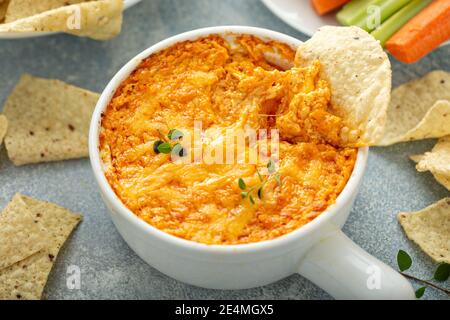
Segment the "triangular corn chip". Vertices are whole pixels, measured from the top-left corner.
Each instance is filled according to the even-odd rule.
[[[441,138],[433,148],[431,152],[426,152],[421,158],[417,165],[417,170],[421,172],[428,171],[441,175],[448,176],[450,177],[450,136],[446,136],[448,137]]]
[[[426,253],[437,262],[443,262],[450,263],[450,198],[446,198],[422,210],[415,212],[400,212],[398,215],[398,219],[409,239],[413,240]]]
[[[26,258],[45,248],[48,241],[46,230],[41,225],[37,223],[37,219],[28,208],[19,195],[16,195],[7,206],[0,215],[0,270]]]
[[[80,36],[84,36],[99,40],[105,40],[113,38],[120,33],[122,24],[123,0],[99,0],[66,6],[43,12],[36,15],[0,25],[0,33],[11,32],[64,32]]]
[[[388,111],[388,119],[385,134],[379,145],[384,146],[400,142],[430,138],[439,138],[450,134],[450,73],[438,70],[429,73],[425,76],[402,85],[393,90],[391,102]]]
[[[88,155],[88,134],[91,115],[98,99],[99,95],[95,93],[66,84],[58,80],[36,78],[29,75],[24,74],[7,100],[3,111],[8,120],[8,129],[5,139],[5,143],[9,157],[16,166],[24,164],[84,157]]]
[[[38,219],[37,223],[45,227],[49,237],[47,244],[47,248],[40,251],[31,256],[4,269],[0,270],[0,299],[41,299],[43,291],[49,275],[60,249],[75,227],[81,220],[81,216],[54,204],[37,200],[21,195],[16,195],[22,199],[32,214]]]
[[[430,171],[436,180],[442,185],[450,191],[450,173],[448,174],[441,174]],[[424,160],[425,155],[413,155],[409,157],[416,163],[419,163],[423,158]],[[420,170],[423,171],[425,170]]]
[[[66,6],[83,2],[88,2],[85,0],[23,0],[9,0],[9,4],[5,16],[5,23],[12,22],[24,18],[28,17],[50,10]]]

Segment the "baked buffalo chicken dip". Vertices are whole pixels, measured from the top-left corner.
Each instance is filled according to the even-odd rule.
[[[232,42],[218,35],[212,35],[192,41],[181,42],[148,57],[137,68],[118,88],[102,116],[100,140],[100,150],[107,180],[124,205],[140,218],[160,230],[181,238],[207,244],[242,244],[272,239],[289,233],[311,221],[333,204],[351,176],[358,150],[348,140],[352,133],[337,114],[332,112],[330,83],[319,77],[322,62],[316,59],[306,66],[297,66],[294,50],[287,45],[273,41],[267,42],[253,36],[235,36]],[[243,148],[239,149],[237,139],[228,139],[229,133],[241,134],[250,130],[258,132],[256,140],[245,136]],[[201,133],[195,141],[195,127],[201,124]],[[259,156],[256,161],[250,161],[256,152]],[[226,161],[229,154],[235,161]]]

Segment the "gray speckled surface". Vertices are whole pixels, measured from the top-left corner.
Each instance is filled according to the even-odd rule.
[[[61,254],[50,277],[45,294],[48,299],[226,299],[330,299],[329,295],[306,280],[296,275],[265,287],[239,291],[223,291],[202,289],[183,284],[167,277],[146,264],[131,251],[118,234],[108,216],[99,194],[87,159],[16,167],[11,164],[3,147],[0,151],[0,207],[4,207],[17,191],[37,198],[54,202],[84,214],[84,220],[68,242]],[[286,25],[272,14],[257,0],[145,0],[125,13],[124,27],[120,36],[109,42],[99,42],[63,35],[28,40],[0,41],[0,105],[2,104],[21,74],[25,72],[44,77],[53,77],[100,92],[119,68],[133,56],[156,42],[174,34],[202,27],[227,24],[259,26],[282,32],[306,40],[305,36]],[[430,140],[371,150],[367,173],[360,193],[344,230],[357,244],[394,268],[396,253],[400,247],[410,252],[415,263],[411,270],[413,274],[429,278],[434,270],[432,261],[407,240],[396,220],[397,211],[418,210],[450,194],[427,173],[417,173],[407,155],[428,151],[435,142]],[[437,68],[450,70],[450,45],[434,52],[417,64],[408,67],[393,61],[395,86]],[[69,265],[79,265],[82,273],[81,290],[68,290],[66,284],[66,270]],[[447,299],[448,297],[434,290],[426,290],[425,299]]]

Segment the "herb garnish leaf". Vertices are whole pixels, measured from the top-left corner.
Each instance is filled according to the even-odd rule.
[[[281,181],[281,179],[280,174],[276,174],[274,177],[279,187],[280,187],[282,186]]]
[[[177,140],[183,137],[184,133],[177,129],[171,129],[168,134],[168,138],[171,140]]]
[[[245,181],[241,178],[239,178],[238,183],[239,187],[241,190],[245,190],[246,189],[246,185]]]
[[[169,154],[172,150],[172,148],[170,144],[166,142],[164,142],[162,143],[157,146],[157,150],[161,153],[165,154]]]
[[[262,199],[263,193],[263,187],[260,187],[258,190],[257,195],[258,193],[258,198],[261,199]]]
[[[445,281],[449,278],[450,274],[450,264],[444,263],[440,263],[433,276],[434,280],[441,282]]]
[[[405,277],[441,291],[445,293],[450,296],[450,290],[441,287],[433,283],[429,280],[420,279],[409,274],[402,272],[405,270],[409,269],[412,264],[411,258],[404,250],[399,250],[397,255],[397,259],[400,271],[401,274]],[[441,263],[436,270],[434,274],[433,280],[438,281],[445,281],[449,278],[450,272],[450,265],[446,263]],[[423,286],[416,290],[415,294],[416,298],[421,298],[424,294],[426,287],[427,286]]]
[[[154,142],[153,147],[153,151],[157,154],[161,153],[160,152],[158,149],[159,146],[164,143],[163,141],[159,140],[158,140]]]
[[[271,174],[275,172],[276,170],[275,162],[271,159],[270,159],[267,165],[268,171]]]
[[[397,255],[397,261],[399,269],[402,272],[409,269],[410,268],[412,264],[412,260],[408,253],[400,249]]]
[[[263,194],[265,185],[271,180],[269,179],[274,179],[281,188],[281,179],[279,173],[274,174],[276,170],[275,162],[270,158],[267,164],[267,167],[269,174],[267,177],[263,177],[259,171],[256,167],[256,172],[260,181],[255,185],[251,186],[251,188],[247,189],[247,186],[244,180],[240,177],[238,180],[239,189],[247,191],[245,192],[241,192],[241,197],[244,199],[248,198],[252,204],[255,204],[255,199],[253,196],[257,197],[261,200],[263,200]]]
[[[173,146],[172,153],[180,157],[183,157],[187,155],[187,153],[184,147],[179,143],[178,143]]]
[[[170,140],[168,140],[161,132],[159,129],[157,131],[160,137],[160,140],[155,141],[154,146],[153,144],[153,149],[156,154],[162,153],[164,154],[168,154],[172,152],[178,156],[183,157],[187,155],[185,148],[179,143],[172,145],[170,141],[171,140],[177,140],[182,138],[183,134],[180,130],[176,129],[170,130],[167,136]]]
[[[418,297],[418,299],[422,297],[424,294],[426,287],[424,286],[422,287],[421,287],[415,291],[415,295],[417,299]]]

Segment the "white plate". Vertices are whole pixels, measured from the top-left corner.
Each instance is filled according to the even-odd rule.
[[[261,0],[267,7],[271,11],[283,21],[299,31],[311,37],[319,27],[326,25],[339,25],[335,17],[335,12],[323,16],[319,16],[312,7],[309,0]],[[450,45],[450,41],[447,41],[440,46]]]
[[[299,31],[309,36],[312,36],[318,28],[324,25],[339,25],[335,18],[335,13],[328,14],[324,16],[319,16],[314,10],[310,3],[310,0],[261,0],[268,8],[271,11],[282,20]]]
[[[46,36],[54,34],[56,34],[59,32],[24,32],[22,33],[0,33],[0,39],[17,39],[30,38]],[[125,10],[133,6],[143,0],[124,0],[124,8]]]

